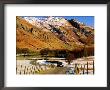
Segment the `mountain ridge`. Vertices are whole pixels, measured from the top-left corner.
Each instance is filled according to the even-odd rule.
[[[46,21],[39,21],[39,20],[34,18],[35,20],[35,21],[31,18],[29,22],[28,19],[17,16],[16,19],[16,43],[17,43],[16,47],[19,49],[27,48],[28,49],[31,51],[35,51],[33,52],[39,51],[43,49],[47,48],[51,50],[71,50],[69,51],[80,49],[82,50],[84,47],[84,45],[93,47],[94,43],[94,29],[90,27],[83,25],[82,26],[78,23],[75,24],[75,21],[72,20],[70,21],[63,18],[61,18],[61,21],[57,19],[53,20],[51,16],[49,20],[43,19]],[[79,25],[79,27],[76,26]]]

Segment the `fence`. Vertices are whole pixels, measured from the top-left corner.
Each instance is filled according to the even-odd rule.
[[[20,74],[18,75],[25,74],[36,74],[42,71],[49,70],[47,69],[54,68],[54,66],[52,65],[38,65],[40,64],[36,65],[30,65],[32,64],[28,65],[17,65],[16,70],[16,74]]]
[[[48,70],[52,68],[57,67],[52,64],[53,65],[39,65],[41,64],[34,65],[26,63],[25,64],[21,65],[23,64],[17,64],[16,71],[16,73],[20,75],[25,74],[39,74],[39,72]],[[91,62],[87,61],[87,62],[82,64],[80,63],[74,62],[76,63],[72,64],[73,68],[75,69],[75,73],[76,75],[79,74],[94,74],[94,60]]]
[[[85,64],[79,64],[77,63],[73,64],[73,65],[75,69],[75,74],[94,74],[94,61],[93,59],[92,64],[88,64],[90,63],[88,62]]]

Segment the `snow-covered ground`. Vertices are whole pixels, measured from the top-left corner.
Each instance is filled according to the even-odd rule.
[[[37,74],[37,72],[39,72],[43,70],[47,70],[50,69],[52,64],[46,63],[46,60],[16,60],[17,64],[16,62],[16,73],[19,74]],[[87,73],[87,69],[89,69],[88,70],[88,74],[93,74],[94,64],[93,66],[94,60],[94,56],[90,56],[88,57],[79,58],[77,59],[72,61],[70,65],[66,64],[68,63],[64,61],[66,60],[60,60],[59,58],[59,61],[63,63],[64,67],[68,67],[66,68],[70,67],[74,67],[72,68],[78,67],[80,69],[80,73],[79,74]],[[58,66],[53,64],[54,68],[55,67]],[[88,68],[87,67],[87,63],[88,64]]]

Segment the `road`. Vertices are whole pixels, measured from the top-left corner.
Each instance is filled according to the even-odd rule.
[[[67,68],[65,67],[57,67],[44,71],[39,72],[39,74],[66,74]]]

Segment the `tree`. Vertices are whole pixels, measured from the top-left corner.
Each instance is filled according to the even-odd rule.
[[[70,64],[72,61],[73,59],[74,61],[75,57],[73,53],[69,53],[66,59],[67,59],[68,64]]]
[[[46,60],[47,58],[47,57],[49,50],[48,48],[44,48],[46,49],[42,49],[40,52],[41,55],[45,57]]]

